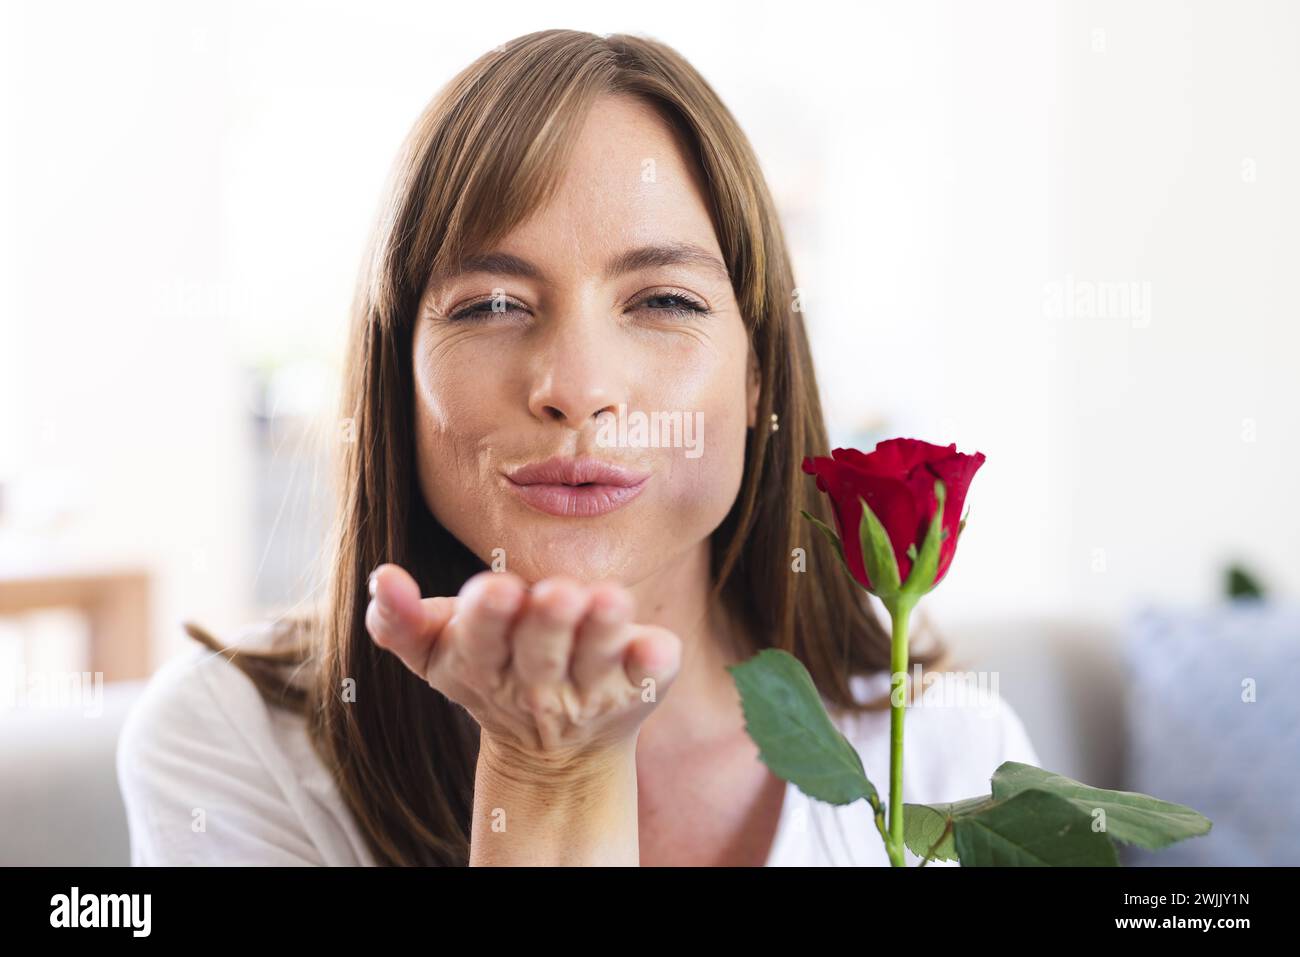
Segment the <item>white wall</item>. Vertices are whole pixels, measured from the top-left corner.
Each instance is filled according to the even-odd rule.
[[[158,576],[155,609],[156,632],[178,642],[179,620],[192,615],[221,627],[244,609],[248,578],[246,449],[236,366],[237,340],[220,304],[228,289],[227,248],[220,231],[224,184],[225,88],[184,42],[190,25],[140,7],[127,16],[109,5],[21,5],[4,8],[4,87],[4,289],[0,345],[8,360],[3,424],[5,477],[17,483],[15,506],[33,530],[8,542],[21,554],[147,564]],[[58,529],[35,525],[35,513],[67,511]]]

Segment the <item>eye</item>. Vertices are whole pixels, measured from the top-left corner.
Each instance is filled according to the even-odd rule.
[[[709,309],[704,304],[693,298],[682,293],[675,292],[671,293],[656,293],[641,300],[640,305],[652,311],[669,315],[689,317],[709,315]]]
[[[490,298],[469,305],[458,310],[448,317],[448,322],[479,321],[497,315],[507,315],[511,313],[526,311],[523,306],[500,298]],[[495,303],[497,308],[493,309]]]

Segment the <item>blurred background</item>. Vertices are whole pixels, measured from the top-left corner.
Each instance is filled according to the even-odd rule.
[[[1212,834],[1130,863],[1299,863],[1300,798],[1300,665],[1297,357],[1300,353],[1300,6],[1283,2],[960,2],[750,3],[493,3],[491,10],[420,3],[5,3],[0,12],[0,821],[0,864],[127,863],[126,833],[112,768],[116,726],[144,677],[189,643],[179,624],[192,619],[221,636],[311,600],[329,508],[329,467],[347,304],[385,175],[406,130],[441,85],[477,55],[519,34],[550,27],[647,34],[672,44],[700,69],[749,132],[783,214],[835,446],[906,434],[986,453],[956,573],[927,601],[926,620],[973,668],[994,670],[1049,768],[1101,787],[1124,787],[1192,805],[1216,822]]]

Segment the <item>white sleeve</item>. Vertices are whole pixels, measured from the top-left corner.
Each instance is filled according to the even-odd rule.
[[[119,738],[116,756],[119,784],[127,812],[133,866],[166,865],[320,865],[324,863],[295,808],[294,770],[276,759],[265,708],[252,682],[223,656],[201,648],[167,663],[155,674],[129,712]]]
[[[1004,698],[999,697],[998,714],[998,739],[996,763],[989,770],[989,777],[1003,762],[1012,761],[1041,767],[1041,761],[1021,719],[1010,703]]]

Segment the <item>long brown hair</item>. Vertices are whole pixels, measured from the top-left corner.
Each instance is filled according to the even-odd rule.
[[[190,635],[240,664],[271,702],[305,713],[314,742],[381,865],[466,865],[479,731],[474,719],[373,643],[364,625],[368,574],[383,561],[397,563],[414,575],[423,595],[452,595],[486,564],[444,529],[427,508],[416,481],[411,344],[418,303],[429,276],[471,250],[489,247],[550,197],[587,109],[602,93],[640,96],[682,133],[705,177],[716,233],[761,371],[758,427],[749,431],[742,491],[711,539],[713,593],[735,615],[751,653],[773,646],[799,657],[828,701],[847,712],[888,708],[888,694],[865,704],[854,697],[850,677],[890,670],[890,639],[860,589],[850,581],[821,535],[800,515],[801,508],[832,524],[828,503],[799,465],[806,455],[827,455],[828,441],[802,313],[794,307],[794,277],[777,213],[749,142],[715,92],[687,61],[662,42],[631,36],[548,29],[517,38],[479,58],[455,77],[427,107],[402,145],[355,295],[342,397],[337,512],[329,546],[323,610],[281,625],[285,645],[264,653],[227,648],[198,626],[186,623]],[[947,658],[938,641],[932,653],[911,655],[926,669]],[[311,676],[301,687],[286,680],[284,665]],[[798,549],[805,550],[807,573],[791,571]]]

